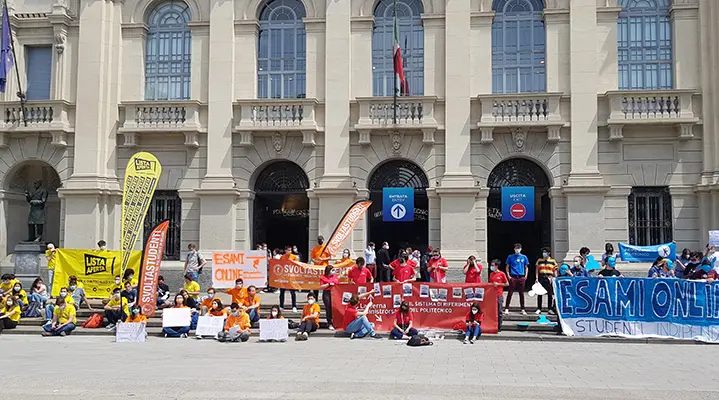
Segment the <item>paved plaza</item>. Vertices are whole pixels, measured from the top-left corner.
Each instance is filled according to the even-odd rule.
[[[399,342],[318,338],[304,342],[256,343],[256,338],[245,344],[223,344],[208,340],[151,338],[144,344],[116,344],[106,337],[47,338],[3,335],[0,340],[3,368],[2,397],[29,399],[219,399],[439,399],[461,398],[484,399],[623,399],[717,399],[719,391],[714,375],[719,365],[719,347],[704,345],[602,344],[481,341],[472,346],[452,340],[439,341],[432,347],[410,348]]]

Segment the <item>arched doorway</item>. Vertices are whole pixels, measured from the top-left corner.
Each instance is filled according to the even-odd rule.
[[[309,237],[309,200],[307,193],[309,182],[307,175],[299,165],[289,161],[277,161],[266,166],[258,175],[254,184],[255,197],[254,202],[253,225],[253,238],[255,244],[267,242],[269,249],[282,248],[286,245],[297,245],[302,257],[302,261],[307,262]]]
[[[415,163],[405,160],[391,160],[379,166],[371,175],[368,181],[368,188],[370,192],[370,200],[374,203],[370,206],[368,240],[376,243],[377,249],[384,240],[389,243],[391,251],[407,247],[426,249],[429,239],[429,203],[426,190],[429,186],[428,179],[423,170]],[[383,199],[383,188],[414,188],[414,222],[384,222],[382,205]]]
[[[551,245],[551,205],[549,195],[550,182],[547,176],[540,166],[528,159],[522,158],[513,158],[504,161],[495,166],[488,178],[487,185],[490,191],[487,203],[488,216],[487,220],[488,260],[499,259],[504,262],[508,255],[512,253],[514,243],[522,243],[523,253],[529,258],[531,266],[540,256],[542,247]],[[535,217],[533,222],[502,222],[501,188],[507,186],[529,186],[534,187],[535,207]],[[527,282],[534,282],[534,271],[531,267]]]
[[[21,241],[29,240],[28,223],[29,205],[24,194],[26,190],[32,192],[34,182],[38,180],[42,181],[42,187],[47,190],[48,196],[45,205],[45,222],[43,229],[42,241],[54,243],[59,246],[60,236],[61,202],[57,194],[57,190],[61,185],[61,180],[56,170],[49,164],[40,160],[31,160],[21,162],[9,170],[6,176],[2,187],[5,192],[3,208],[6,214],[5,216],[7,233],[7,252],[12,252],[16,244]]]

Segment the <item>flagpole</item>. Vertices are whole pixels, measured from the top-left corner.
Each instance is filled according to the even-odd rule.
[[[10,38],[10,45],[13,58],[14,69],[15,69],[18,87],[17,95],[20,100],[20,115],[25,127],[27,125],[27,121],[25,117],[25,107],[26,97],[22,90],[20,77],[16,54],[15,53],[14,42],[11,27],[8,27]],[[9,12],[7,4],[7,0],[3,0],[4,12]],[[9,14],[7,18],[9,24]]]

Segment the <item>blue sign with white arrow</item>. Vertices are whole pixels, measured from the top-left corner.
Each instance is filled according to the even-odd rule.
[[[383,188],[382,213],[384,222],[410,222],[414,221],[414,188]]]

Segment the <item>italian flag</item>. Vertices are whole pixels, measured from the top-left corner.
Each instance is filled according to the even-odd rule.
[[[405,80],[403,62],[400,45],[396,11],[396,0],[395,0],[394,19],[394,33],[393,56],[394,65],[395,83],[396,84],[395,93],[399,95],[406,94],[406,90],[407,86]]]

